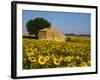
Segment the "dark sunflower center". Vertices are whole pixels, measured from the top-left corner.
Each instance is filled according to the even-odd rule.
[[[42,58],[39,60],[42,62],[44,62],[44,59]]]

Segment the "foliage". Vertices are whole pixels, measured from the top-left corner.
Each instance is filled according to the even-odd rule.
[[[90,41],[90,37],[80,37],[76,36],[74,37],[70,36],[72,41],[74,42],[68,42],[70,41],[66,42],[57,41],[49,40],[43,40],[27,39],[23,39],[23,66],[24,69],[30,69],[47,68],[64,67],[78,67],[91,66],[91,58]],[[75,43],[74,41],[75,39]]]
[[[47,21],[47,20],[43,18],[38,17],[32,20],[29,20],[26,25],[27,30],[29,34],[35,34],[36,37],[38,37],[37,34],[38,36],[38,31],[41,29],[50,27],[51,25],[51,23]]]

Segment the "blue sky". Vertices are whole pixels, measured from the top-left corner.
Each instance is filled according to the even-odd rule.
[[[26,24],[29,20],[34,19],[37,17],[41,17],[46,19],[52,24],[51,26],[58,29],[60,31],[64,33],[64,34],[68,34],[72,33],[77,34],[90,34],[91,27],[90,23],[91,25],[91,14],[89,13],[79,13],[65,12],[53,12],[49,11],[51,12],[43,11],[35,11],[27,10],[23,10],[22,16],[23,18],[23,33],[27,33]]]

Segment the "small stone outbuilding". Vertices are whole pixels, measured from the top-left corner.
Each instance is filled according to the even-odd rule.
[[[49,40],[62,41],[64,42],[65,40],[65,35],[61,32],[54,28],[46,28],[39,30],[39,32],[38,36],[40,40]]]

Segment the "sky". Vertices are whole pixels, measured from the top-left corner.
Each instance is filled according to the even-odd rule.
[[[65,34],[73,34],[71,33],[76,34],[90,34],[91,26],[91,14],[89,13],[80,13],[76,12],[78,13],[70,12],[58,12],[44,11],[39,11],[27,10],[23,10],[22,14],[23,24],[23,33],[27,33],[26,24],[29,20],[34,19],[38,17],[40,17],[46,19],[51,23],[51,27],[53,27],[59,30],[59,31],[64,33]]]

